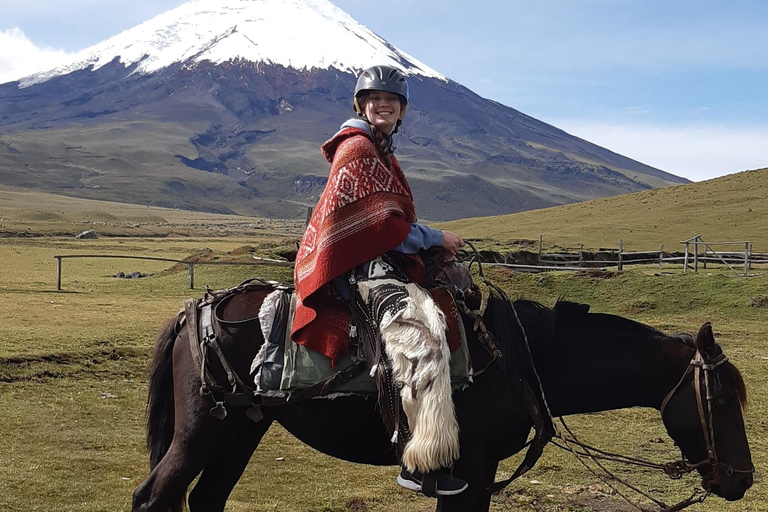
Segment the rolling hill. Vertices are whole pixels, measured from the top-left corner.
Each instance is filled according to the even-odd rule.
[[[440,228],[452,230],[470,239],[487,239],[503,244],[522,239],[537,240],[541,234],[546,242],[572,248],[584,244],[586,248],[618,248],[618,239],[623,239],[625,250],[655,250],[662,243],[667,250],[680,250],[680,242],[700,233],[705,241],[753,241],[755,252],[768,252],[768,168],[729,175],[707,181],[653,190],[510,215],[475,218],[437,224]]]
[[[574,248],[583,243],[586,249],[616,248],[621,237],[627,250],[656,250],[661,243],[668,250],[680,250],[679,242],[699,233],[708,241],[753,241],[755,252],[768,252],[768,168],[725,176],[708,181],[658,189],[556,207],[500,216],[472,218],[433,225],[454,231],[465,237],[501,249],[518,240],[537,241],[542,234],[546,245]],[[226,235],[249,236],[267,231],[281,232],[299,239],[303,230],[303,222],[206,213],[83,199],[36,191],[3,187],[0,191],[0,236],[34,235],[71,236],[91,227],[108,236],[169,236],[178,235],[215,236]]]

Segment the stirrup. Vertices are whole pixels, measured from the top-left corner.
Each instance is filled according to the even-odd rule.
[[[397,478],[398,484],[407,489],[422,493],[431,497],[456,495],[467,489],[468,483],[461,479],[455,477],[443,469],[438,470],[427,473],[422,473],[417,471],[412,473],[403,467]]]

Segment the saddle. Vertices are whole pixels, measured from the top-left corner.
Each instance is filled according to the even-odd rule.
[[[177,319],[177,330],[185,323],[189,324],[190,345],[203,384],[201,392],[212,395],[218,412],[227,404],[240,406],[247,403],[262,404],[278,404],[325,396],[331,393],[377,393],[375,383],[363,373],[366,359],[360,346],[356,345],[337,363],[338,371],[332,368],[329,360],[320,354],[293,343],[290,339],[290,327],[294,310],[293,288],[276,282],[250,279],[233,288],[221,290],[207,290],[203,299],[188,299]],[[248,383],[234,372],[219,345],[214,327],[227,326],[228,322],[222,319],[220,311],[233,296],[254,289],[265,290],[271,292],[264,302],[272,305],[272,314],[260,319],[265,342],[252,366]],[[424,254],[431,295],[445,315],[448,326],[446,335],[451,351],[451,376],[455,389],[466,387],[471,381],[472,371],[462,322],[454,297],[466,297],[471,279],[468,269],[458,262],[445,263],[436,258],[436,252]],[[226,370],[230,386],[218,384],[210,373],[208,359],[214,355]],[[257,316],[255,311],[252,318],[240,323],[255,321]],[[480,293],[476,286],[472,285],[471,293]],[[359,310],[364,311],[366,306],[362,303]]]

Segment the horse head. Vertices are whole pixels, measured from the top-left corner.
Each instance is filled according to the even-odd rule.
[[[696,469],[702,477],[702,488],[732,502],[741,499],[752,484],[754,468],[751,458],[742,414],[746,405],[746,390],[740,373],[728,360],[714,338],[711,325],[708,321],[700,329],[696,338],[681,336],[682,340],[696,351],[681,381],[666,397],[661,407],[662,419],[671,438],[675,440],[688,464],[688,469]]]

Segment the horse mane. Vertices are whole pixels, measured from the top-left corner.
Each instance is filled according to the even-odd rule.
[[[503,298],[491,295],[488,301],[488,310],[491,315],[491,322],[488,327],[496,337],[501,349],[519,358],[522,350],[526,350],[522,343],[523,339],[518,320],[523,326],[532,351],[549,351],[557,341],[555,334],[556,324],[563,320],[579,321],[585,319],[589,311],[589,305],[559,299],[553,308],[549,308],[535,301],[520,299],[510,302]],[[675,338],[695,349],[695,341],[689,334],[681,333],[670,336],[652,327],[634,320],[616,315],[598,313],[602,321],[614,325],[617,330],[625,331],[629,328],[638,333],[648,333],[659,336]],[[732,363],[728,362],[722,366],[724,377],[732,384],[742,409],[745,410],[747,405],[747,393],[745,384],[741,373]]]
[[[545,353],[550,350],[554,337],[554,320],[555,316],[553,310],[537,302],[529,300],[518,300],[511,302],[492,293],[488,300],[486,311],[487,328],[494,336],[495,341],[504,356],[499,360],[506,376],[514,382],[518,381],[520,377],[528,373],[528,366],[525,362],[529,360],[528,349],[533,353]],[[529,341],[527,347],[525,341]]]

